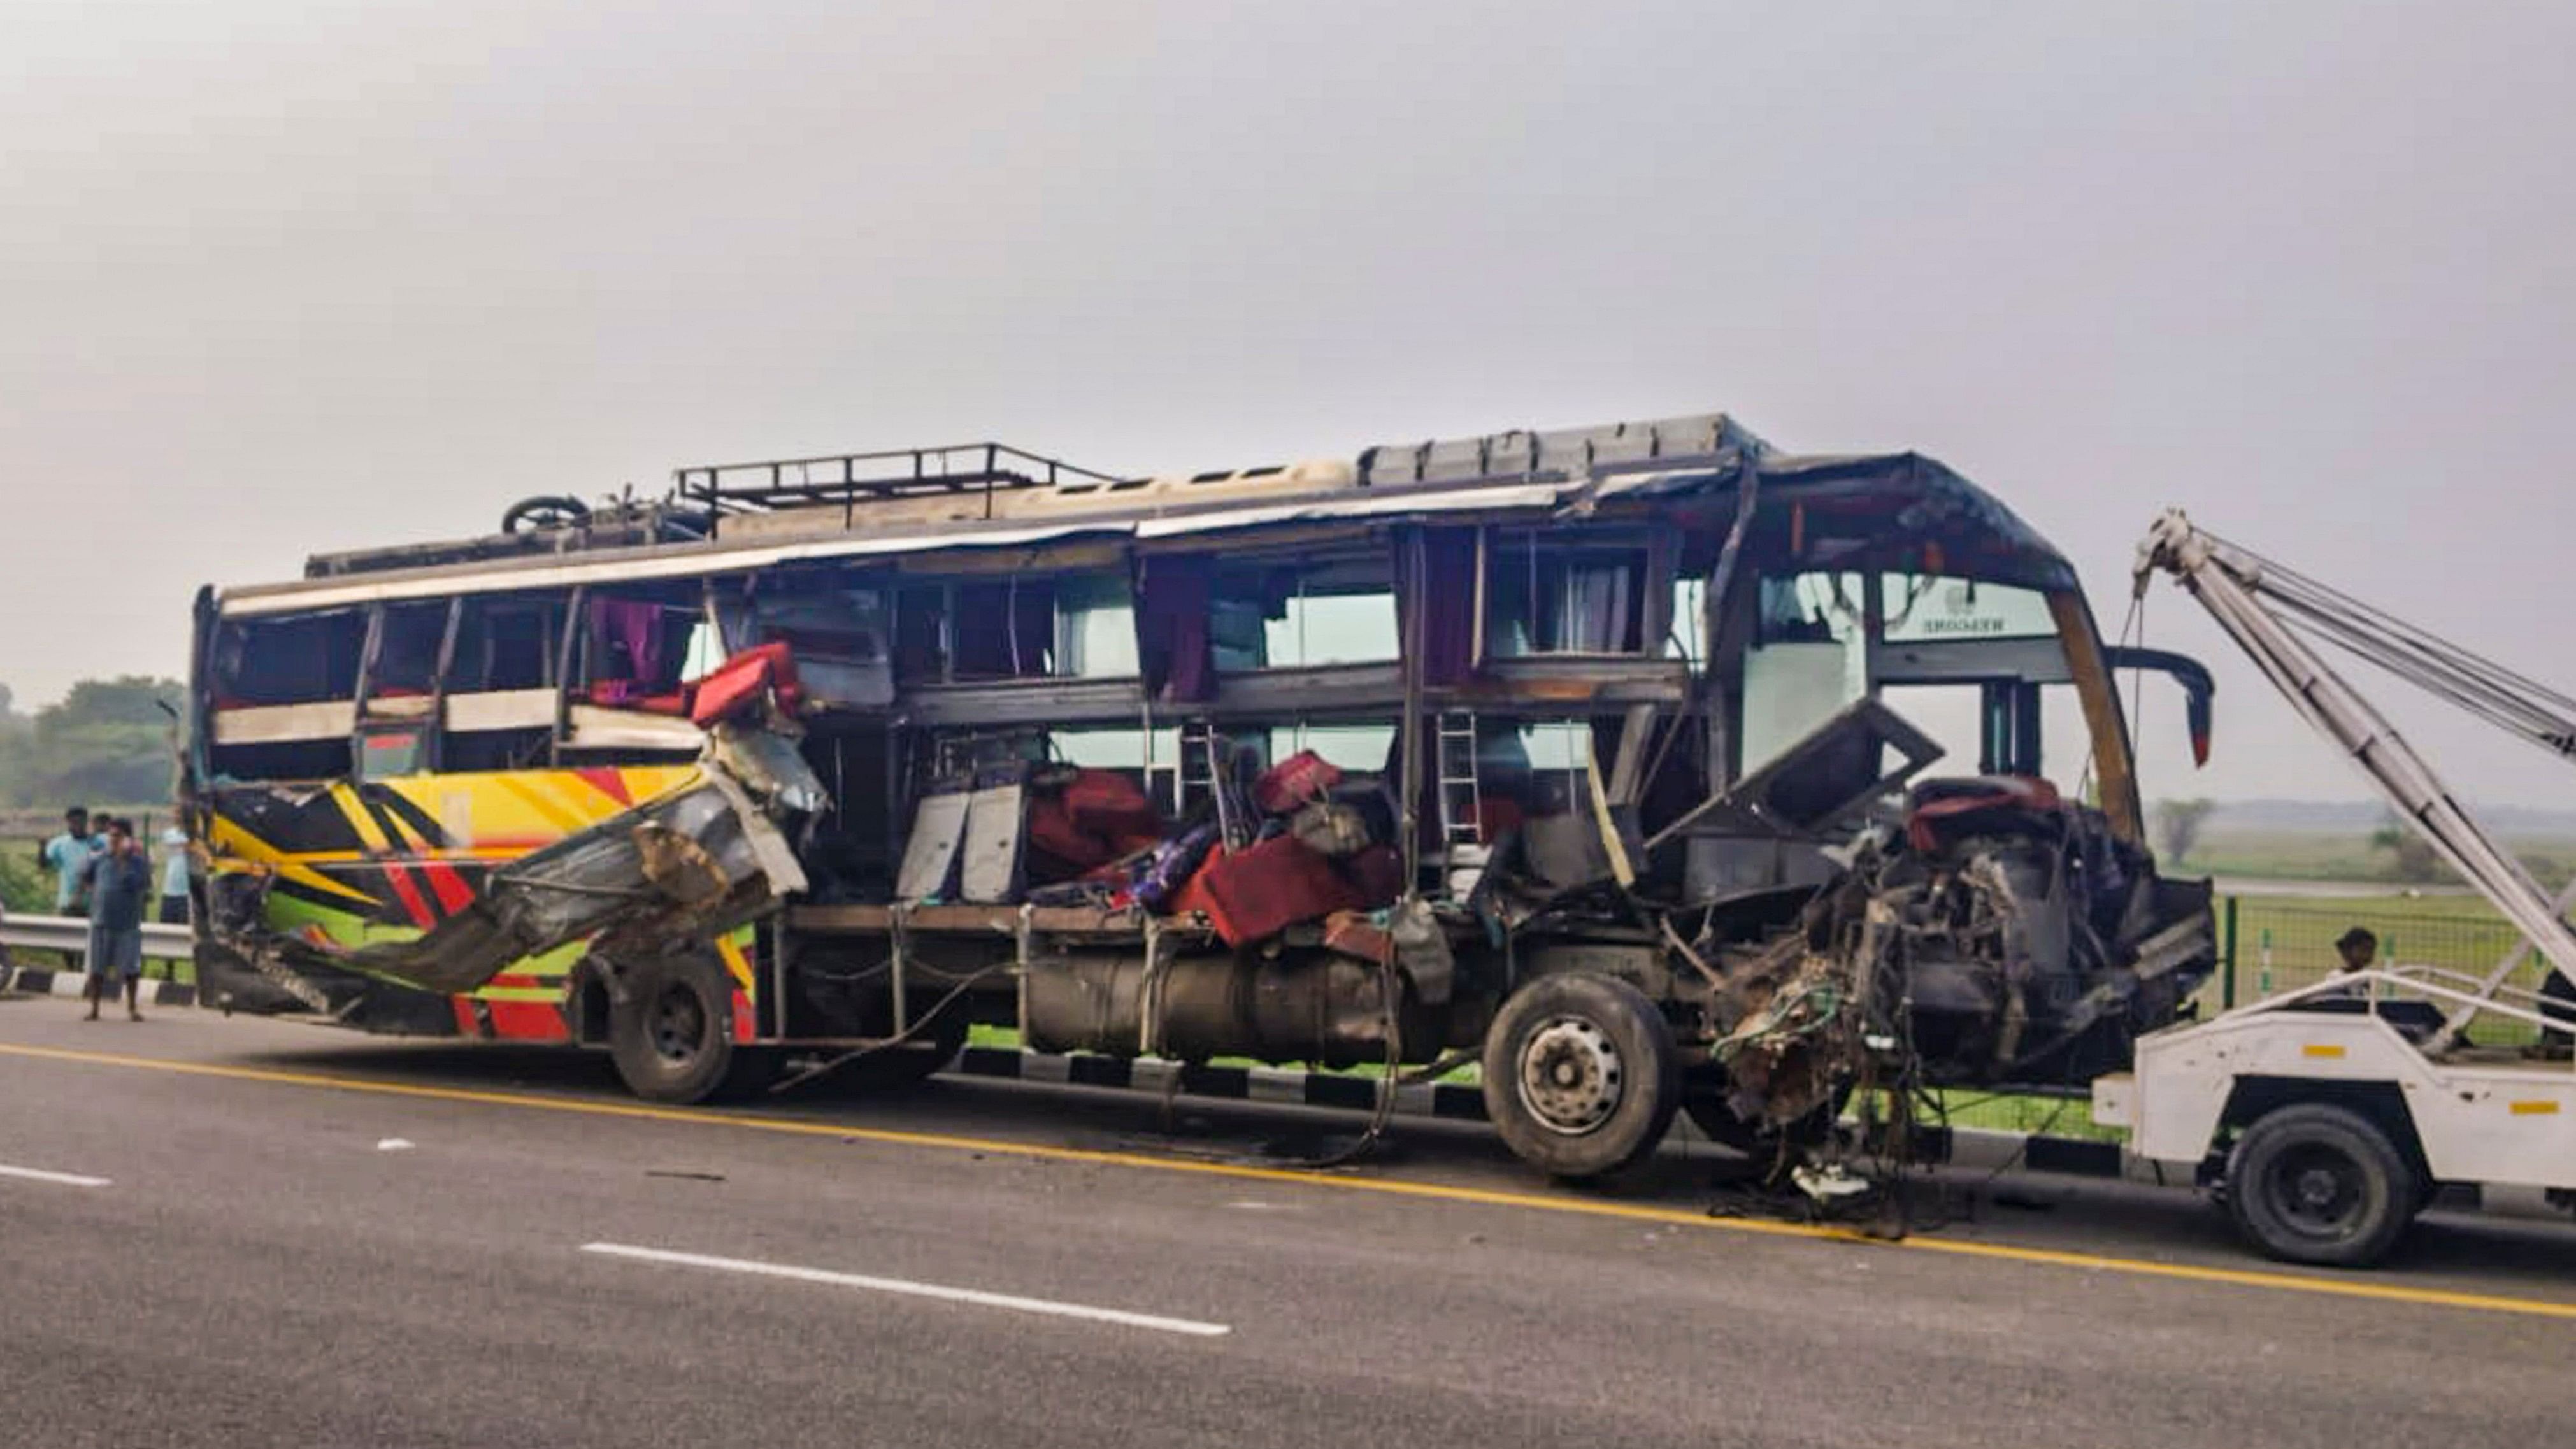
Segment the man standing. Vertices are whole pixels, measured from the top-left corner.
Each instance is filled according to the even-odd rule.
[[[65,916],[86,914],[85,867],[95,852],[88,810],[76,806],[66,811],[66,830],[47,841],[39,850],[43,866],[55,876],[55,914]]]
[[[189,889],[190,861],[188,852],[189,838],[185,829],[174,823],[161,834],[159,840],[166,853],[163,861],[158,919],[161,924],[186,925],[189,919]]]
[[[114,988],[109,983],[121,979],[130,1019],[140,1022],[139,989],[142,961],[142,927],[146,899],[153,887],[148,857],[133,835],[131,821],[120,818],[107,822],[107,848],[92,858],[86,868],[90,900],[90,925],[84,998],[89,1002],[88,1020],[98,1020],[102,1002]]]

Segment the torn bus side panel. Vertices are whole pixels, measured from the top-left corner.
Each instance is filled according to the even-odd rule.
[[[823,788],[783,728],[718,722],[703,757],[669,788],[496,870],[470,877],[415,833],[421,848],[371,850],[382,897],[267,850],[270,863],[223,871],[210,882],[209,936],[237,1004],[251,1010],[301,1006],[355,1022],[394,1010],[370,984],[385,981],[431,994],[415,1004],[444,1016],[444,996],[480,988],[515,963],[585,939],[607,959],[711,939],[750,921],[806,886],[788,831],[824,806]],[[223,823],[217,844],[251,845],[264,818],[309,818],[313,796],[235,789],[219,792],[214,812]],[[344,812],[371,819],[385,802],[355,793]],[[385,927],[411,930],[387,940]]]

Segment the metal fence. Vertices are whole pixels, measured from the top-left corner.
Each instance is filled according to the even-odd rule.
[[[44,954],[65,969],[80,970],[86,964],[88,921],[75,917],[12,915],[0,918],[0,946],[4,946],[25,965],[29,953]],[[190,926],[148,923],[141,928],[147,973],[178,980],[178,965],[190,961],[193,949]]]
[[[2204,995],[2204,1005],[2220,1009],[2289,991],[2327,977],[2341,965],[2336,942],[2357,925],[2377,936],[2377,964],[2384,966],[2431,966],[2483,979],[2522,943],[2522,933],[2475,897],[2406,898],[2402,897],[2308,898],[2233,895],[2222,902],[2223,970]],[[2479,1039],[2504,1044],[2536,1039],[2529,1026],[2496,1018],[2474,1034]],[[2509,980],[2525,990],[2538,991],[2550,966],[2535,954],[2527,958]]]

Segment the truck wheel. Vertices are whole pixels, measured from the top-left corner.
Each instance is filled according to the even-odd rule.
[[[1612,1176],[1648,1157],[1661,1141],[1681,1100],[1679,1073],[1670,1028],[1653,1004],[1625,982],[1597,975],[1572,973],[1542,977],[1505,1001],[1487,1033],[1482,1060],[1483,1093],[1489,1116],[1510,1149],[1525,1161],[1557,1177],[1585,1181]]]
[[[2411,1223],[2424,1191],[2419,1175],[2376,1122],[2349,1109],[2319,1102],[2280,1107],[2256,1120],[2239,1139],[2228,1162],[2226,1202],[2241,1231],[2268,1254],[2287,1261],[2331,1266],[2364,1267],[2384,1257]]]
[[[892,1092],[915,1085],[954,1063],[966,1044],[970,1025],[966,1012],[952,1009],[920,1028],[911,1040],[902,1045],[870,1053],[855,1060],[849,1066],[846,1079],[851,1086],[864,1093]]]
[[[775,1073],[776,1054],[737,1047],[731,1039],[733,981],[712,957],[693,953],[649,960],[630,968],[623,999],[612,998],[609,1027],[611,1054],[621,1078],[637,1096],[659,1102],[694,1103],[757,1087],[764,1072]]]

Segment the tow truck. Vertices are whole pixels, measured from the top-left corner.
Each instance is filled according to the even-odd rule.
[[[2576,1204],[2576,1063],[2568,1049],[2576,999],[2560,969],[2576,966],[2576,939],[2564,917],[2576,890],[2552,900],[2447,787],[2433,767],[2309,641],[2327,641],[2563,760],[2576,763],[2576,700],[2201,529],[2178,510],[2160,517],[2139,548],[2134,579],[2141,597],[2156,572],[2168,574],[2201,603],[2310,726],[2358,768],[2406,824],[2525,938],[2483,978],[2418,964],[2361,969],[2138,1039],[2131,1069],[2093,1081],[2092,1119],[2128,1131],[2130,1153],[2149,1162],[2185,1165],[2219,1194],[2244,1236],[2266,1253],[2289,1262],[2358,1267],[2383,1259],[2445,1184],[2538,1188],[2558,1207]],[[2482,1021],[2537,1030],[2538,1045],[2495,1045],[2476,1040]],[[2515,983],[2535,950],[2550,966],[2538,990]]]

